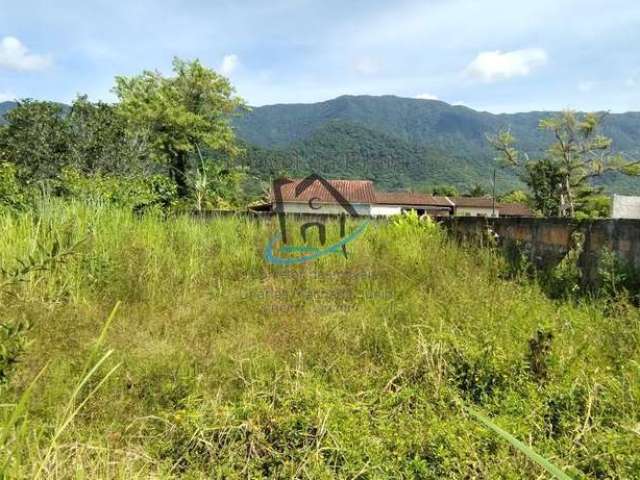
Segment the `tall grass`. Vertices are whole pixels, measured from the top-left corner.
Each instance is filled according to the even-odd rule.
[[[22,450],[12,455],[12,471],[30,477],[39,471],[51,478],[258,478],[551,478],[550,474],[468,414],[462,405],[486,412],[492,422],[570,476],[592,478],[640,478],[640,317],[637,309],[627,304],[605,309],[593,302],[567,303],[550,301],[534,283],[504,280],[502,261],[491,252],[468,249],[451,243],[440,231],[411,223],[370,225],[365,235],[349,246],[349,259],[334,254],[300,266],[276,267],[262,260],[263,248],[276,227],[275,222],[236,218],[205,220],[149,214],[141,217],[107,206],[49,202],[26,214],[0,214],[0,256],[4,268],[54,242],[78,246],[76,254],[15,285],[1,297],[3,316],[10,322],[29,321],[29,342],[0,403],[15,406],[29,387],[32,395],[22,408],[29,421]],[[117,317],[102,340],[101,356],[112,350],[108,363],[121,365],[101,382],[110,367],[87,380],[80,390],[83,399],[68,403],[93,357],[96,336],[118,300],[122,301]],[[0,407],[0,423],[6,433],[13,407]],[[59,434],[60,420],[75,415]],[[48,364],[37,383],[31,381]]]

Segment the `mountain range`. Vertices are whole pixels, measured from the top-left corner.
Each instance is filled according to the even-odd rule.
[[[5,102],[0,102],[0,124],[4,123],[3,122],[3,118],[4,114],[8,112],[10,110],[15,107],[16,103],[14,102],[7,101]]]
[[[234,126],[247,151],[242,161],[263,178],[285,173],[296,177],[314,172],[335,178],[367,178],[388,189],[422,189],[443,184],[453,185],[462,191],[474,185],[489,187],[497,164],[485,136],[508,127],[518,140],[518,147],[532,157],[543,155],[546,148],[553,140],[552,135],[537,128],[540,120],[558,114],[552,110],[510,114],[495,114],[477,111],[464,106],[454,106],[441,101],[404,98],[393,96],[342,96],[325,102],[306,104],[281,104],[256,107],[234,119]],[[618,114],[607,114],[603,124],[603,133],[612,138],[615,149],[631,157],[640,157],[640,111]],[[640,179],[611,175],[600,181],[609,191],[619,193],[640,193]],[[501,191],[522,187],[515,170],[497,167],[497,187]],[[0,102],[0,116],[16,104]]]
[[[301,175],[313,171],[334,177],[369,178],[388,188],[425,188],[442,184],[454,185],[461,191],[475,185],[490,187],[494,170],[497,166],[497,185],[499,192],[522,187],[516,170],[498,167],[494,153],[487,143],[486,136],[508,127],[518,140],[518,147],[532,158],[542,156],[553,139],[552,134],[538,129],[539,120],[553,116],[560,112],[543,111],[509,114],[495,114],[477,111],[464,106],[454,106],[441,101],[404,98],[393,96],[343,96],[332,100],[310,104],[283,104],[258,107],[234,120],[238,135],[251,146],[248,156],[250,166],[258,170],[278,171],[274,166],[291,165],[293,175]],[[603,134],[612,137],[615,149],[632,157],[640,157],[640,112],[630,112],[621,114],[607,114],[603,124]],[[619,193],[640,193],[640,178],[610,175],[600,180],[608,191]]]

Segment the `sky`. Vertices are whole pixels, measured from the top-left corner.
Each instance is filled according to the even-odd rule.
[[[134,75],[146,69],[171,74],[171,58],[197,59],[231,79],[239,95],[255,106],[278,103],[312,103],[347,94],[387,95],[438,100],[496,113],[570,108],[579,110],[640,111],[640,2],[636,0],[420,0],[272,0],[266,1],[244,0],[107,0],[0,0],[0,101],[25,97],[70,102],[77,94],[88,94],[92,100],[116,101],[112,90],[115,75]]]

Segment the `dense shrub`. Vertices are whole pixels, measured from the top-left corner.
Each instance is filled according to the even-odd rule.
[[[176,202],[176,187],[169,178],[161,175],[121,177],[120,176],[96,174],[92,175],[85,175],[72,168],[65,168],[58,183],[58,192],[63,196],[91,203],[106,203],[138,210],[154,206],[168,207]]]
[[[0,164],[0,205],[5,207],[18,208],[24,207],[28,202],[28,197],[27,190],[18,178],[17,168],[13,163],[4,162]]]

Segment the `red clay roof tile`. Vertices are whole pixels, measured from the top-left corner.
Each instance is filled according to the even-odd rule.
[[[446,197],[439,197],[420,193],[402,192],[384,192],[376,191],[376,203],[390,205],[402,205],[425,206],[429,205],[434,206],[439,206],[452,207],[452,204],[448,201]]]
[[[306,203],[312,199],[319,203],[339,203],[337,198],[325,184],[319,179],[315,179],[305,186],[302,179],[294,179],[282,185],[281,189],[282,195],[282,201],[288,203]],[[332,187],[350,203],[365,203],[363,204],[375,203],[375,193],[372,181],[366,180],[327,180],[331,188]],[[271,198],[275,201],[274,193],[272,192]]]
[[[451,201],[455,204],[456,207],[467,207],[490,208],[493,206],[493,199],[486,197],[450,197]],[[496,204],[497,207],[497,201]]]
[[[518,203],[498,203],[498,211],[500,216],[511,216],[528,217],[532,217],[533,213],[526,205]]]

